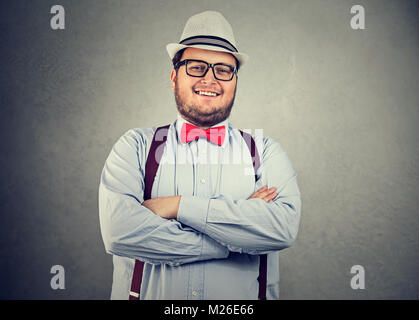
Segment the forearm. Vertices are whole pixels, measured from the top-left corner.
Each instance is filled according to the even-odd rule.
[[[179,203],[182,196],[176,195],[178,196],[172,196],[155,198],[149,199],[143,202],[142,205],[146,207],[159,216],[166,219],[176,219],[179,207]]]

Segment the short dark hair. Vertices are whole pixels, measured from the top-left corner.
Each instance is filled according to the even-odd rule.
[[[179,50],[175,55],[172,60],[173,66],[175,69],[176,67],[176,66],[180,61],[182,57],[184,52],[187,48],[186,48]]]
[[[182,48],[184,49],[179,50],[175,55],[172,60],[173,65],[174,69],[179,62],[180,62],[184,52],[187,48]],[[233,55],[234,58],[236,63],[236,68],[238,72],[240,65],[240,64],[237,58]]]

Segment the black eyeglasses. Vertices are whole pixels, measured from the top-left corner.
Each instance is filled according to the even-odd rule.
[[[185,60],[179,62],[175,67],[176,70],[183,65],[187,66],[186,67],[186,72],[189,76],[196,77],[204,77],[207,73],[210,67],[212,69],[214,77],[218,80],[225,81],[231,81],[237,72],[237,68],[231,65],[223,63],[219,63],[211,64],[204,61],[200,60],[185,59]]]

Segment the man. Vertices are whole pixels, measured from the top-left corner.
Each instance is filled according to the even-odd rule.
[[[113,255],[114,269],[112,299],[193,299],[277,299],[279,294],[279,278],[278,251],[290,246],[296,238],[300,217],[301,201],[295,173],[285,153],[277,142],[270,138],[257,136],[250,138],[256,145],[256,151],[248,145],[244,134],[232,126],[228,119],[233,105],[237,83],[237,71],[245,63],[247,56],[237,51],[231,26],[219,12],[207,11],[191,17],[186,24],[180,43],[167,45],[167,50],[174,64],[170,77],[178,112],[177,119],[164,130],[155,128],[129,130],[115,144],[104,166],[99,187],[99,206],[101,229],[106,251]],[[164,138],[158,137],[164,131]]]

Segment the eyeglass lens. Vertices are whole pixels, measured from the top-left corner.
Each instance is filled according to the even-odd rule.
[[[207,72],[208,66],[206,63],[198,61],[193,61],[193,60],[187,62],[187,73],[192,76],[201,77]],[[232,67],[225,65],[221,64],[217,64],[215,65],[214,66],[214,73],[215,77],[219,80],[231,80],[233,76],[234,70]]]

